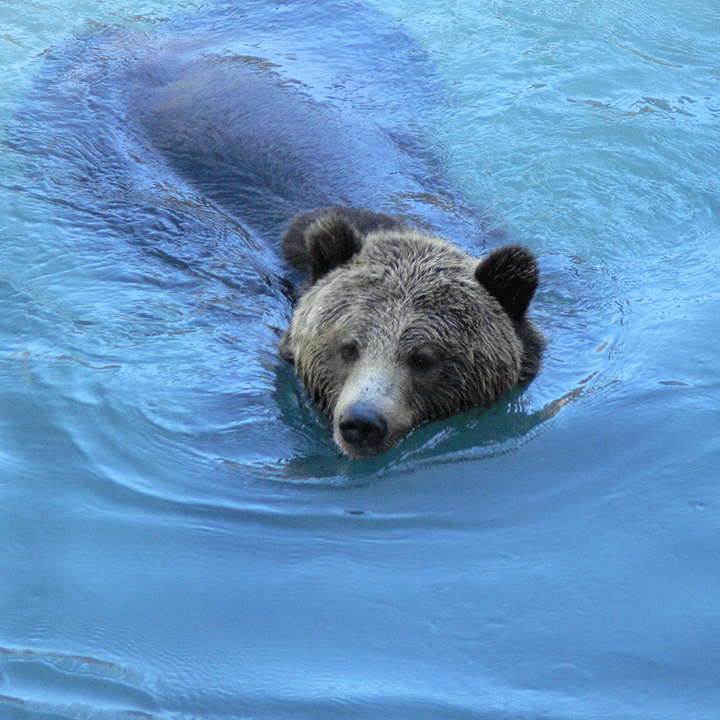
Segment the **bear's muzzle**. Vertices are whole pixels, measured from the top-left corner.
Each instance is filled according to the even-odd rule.
[[[382,454],[413,426],[406,400],[408,379],[406,373],[397,367],[386,369],[379,363],[368,360],[355,370],[348,378],[335,406],[333,413],[334,439],[344,453],[354,458]]]
[[[384,446],[388,435],[388,422],[381,412],[371,404],[361,401],[349,406],[339,420],[338,426],[343,440],[361,454],[369,454]]]

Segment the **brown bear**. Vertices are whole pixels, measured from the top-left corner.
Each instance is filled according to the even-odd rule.
[[[283,237],[283,253],[291,265],[310,274],[313,282],[299,300],[290,325],[279,343],[282,356],[294,363],[299,378],[316,403],[331,415],[335,442],[351,458],[382,454],[417,424],[491,402],[514,387],[529,382],[538,371],[544,340],[525,313],[539,281],[535,257],[521,245],[502,246],[480,261],[441,238],[413,229],[400,219],[373,212],[342,208],[334,208],[298,216]]]

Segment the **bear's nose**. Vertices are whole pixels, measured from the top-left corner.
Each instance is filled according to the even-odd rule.
[[[369,449],[367,450],[377,449],[385,441],[388,431],[388,424],[385,418],[375,407],[362,403],[357,403],[347,408],[339,424],[339,430],[344,440],[358,450]]]

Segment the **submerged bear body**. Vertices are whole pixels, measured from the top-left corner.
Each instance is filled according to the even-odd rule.
[[[543,339],[525,313],[538,283],[538,267],[530,252],[518,245],[502,246],[480,261],[442,239],[410,228],[403,221],[368,211],[333,209],[299,217],[285,235],[284,252],[289,261],[312,276],[313,283],[299,301],[290,326],[281,341],[281,354],[294,363],[299,377],[314,400],[332,416],[334,440],[343,452],[352,458],[383,453],[417,424],[491,402],[505,392],[532,379],[539,366]]]

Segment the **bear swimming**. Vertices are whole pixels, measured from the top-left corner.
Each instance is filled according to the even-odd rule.
[[[502,246],[480,261],[440,238],[413,229],[400,219],[369,211],[336,208],[298,216],[285,235],[282,248],[289,263],[311,275],[313,284],[299,300],[291,323],[280,343],[281,354],[295,365],[297,373],[312,398],[332,416],[334,440],[343,452],[353,458],[383,453],[416,425],[495,400],[503,393],[532,379],[539,367],[544,340],[525,313],[538,284],[538,268],[532,253],[518,245]]]
[[[438,235],[482,247],[494,231],[445,178],[441,162],[417,138],[416,128],[428,127],[443,109],[442,95],[431,67],[409,37],[375,10],[350,2],[288,3],[260,0],[238,10],[237,3],[212,3],[206,13],[154,34],[113,27],[84,37],[48,55],[16,142],[38,157],[54,157],[58,168],[41,174],[44,185],[59,177],[58,202],[66,207],[66,194],[74,192],[70,206],[80,223],[122,234],[181,271],[204,273],[206,263],[222,269],[232,287],[280,301],[291,323],[280,342],[280,355],[294,363],[299,378],[314,400],[330,414],[338,447],[351,458],[382,454],[417,424],[489,402],[533,377],[539,365],[544,341],[525,313],[539,279],[534,257],[520,246],[500,247],[481,261]],[[272,251],[282,236],[283,254],[292,267],[310,275],[311,283],[293,309],[280,265]],[[252,344],[253,333],[239,333],[238,347],[251,354],[271,351]],[[252,318],[280,335],[285,328],[260,311]],[[222,242],[231,227],[233,262],[226,262]],[[322,39],[328,34],[344,42],[330,45]]]
[[[169,58],[166,49],[145,54],[125,86],[132,113],[143,133],[172,165],[211,197],[273,241],[287,226],[282,244],[283,254],[292,267],[311,276],[312,285],[300,300],[280,344],[281,355],[292,362],[307,392],[332,418],[334,440],[343,453],[353,458],[384,453],[416,425],[493,401],[505,392],[532,379],[538,368],[544,341],[525,313],[538,283],[537,265],[530,252],[518,246],[501,247],[481,261],[439,237],[415,230],[404,214],[374,212],[411,197],[431,198],[411,214],[444,205],[423,189],[441,187],[434,167],[406,140],[390,143],[373,116],[325,107],[287,83],[275,67],[256,58],[231,55],[211,56],[174,48]],[[373,211],[357,208],[378,202],[385,204]],[[334,210],[318,210],[328,203]]]

